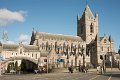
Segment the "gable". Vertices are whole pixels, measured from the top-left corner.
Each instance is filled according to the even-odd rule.
[[[110,43],[107,37],[105,36],[103,37],[101,37],[100,42],[100,43],[104,44],[102,43],[106,44],[109,44]]]

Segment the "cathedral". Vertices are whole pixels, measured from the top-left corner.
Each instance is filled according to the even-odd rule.
[[[77,35],[75,36],[48,33],[44,32],[40,32],[36,31],[33,29],[31,37],[30,45],[24,45],[21,43],[17,45],[18,44],[8,44],[0,43],[0,55],[2,55],[5,62],[6,59],[6,61],[14,59],[25,59],[29,60],[27,61],[28,63],[27,65],[29,70],[29,66],[33,65],[33,64],[29,62],[28,61],[30,61],[33,62],[39,66],[45,66],[46,64],[51,65],[53,66],[51,67],[65,67],[74,66],[76,67],[81,65],[88,66],[96,67],[99,65],[103,64],[103,60],[104,60],[109,62],[110,56],[113,56],[113,59],[115,54],[114,48],[114,44],[111,34],[108,38],[105,34],[101,37],[99,37],[98,28],[99,24],[98,23],[98,16],[97,12],[94,16],[89,6],[87,4],[80,18],[80,16],[77,16]]]
[[[64,35],[58,34],[54,34],[42,32],[38,32],[33,30],[32,34],[31,39],[30,45],[34,45],[39,46],[39,49],[42,50],[48,51],[50,50],[54,50],[55,53],[59,55],[59,58],[65,60],[62,62],[66,65],[63,66],[68,65],[79,66],[80,64],[87,65],[91,65],[95,67],[96,67],[102,63],[103,59],[104,58],[108,60],[109,60],[109,56],[111,55],[111,52],[114,56],[114,43],[112,39],[111,34],[108,38],[104,33],[104,35],[103,37],[99,37],[98,28],[98,16],[97,12],[94,16],[89,6],[87,4],[86,6],[81,17],[79,16],[77,16],[77,35],[75,36]]]

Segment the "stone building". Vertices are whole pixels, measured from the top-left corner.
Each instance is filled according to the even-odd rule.
[[[92,65],[95,67],[102,63],[103,59],[100,59],[102,55],[102,58],[104,58],[107,56],[109,60],[109,58],[110,54],[115,52],[114,49],[114,43],[111,36],[109,36],[109,39],[105,34],[103,37],[99,37],[98,30],[98,15],[96,12],[95,17],[93,14],[89,6],[87,4],[83,12],[82,16],[77,16],[77,35],[75,36],[65,35],[59,34],[55,34],[42,32],[34,31],[34,29],[33,29],[31,38],[30,45],[25,45],[21,44],[17,45],[4,44],[0,44],[0,51],[4,58],[7,60],[7,59],[12,57],[13,58],[17,57],[26,59],[31,61],[39,65],[40,66],[44,65],[48,63],[58,67],[67,67],[71,65],[75,66],[84,65]]]
[[[88,64],[90,63],[91,64],[95,67],[102,63],[103,60],[99,58],[102,57],[100,56],[104,57],[111,53],[111,52],[114,53],[114,43],[111,36],[110,35],[108,39],[106,35],[102,36],[104,37],[99,37],[98,30],[98,15],[96,12],[95,17],[93,14],[89,6],[87,4],[85,8],[85,9],[81,17],[79,16],[77,16],[77,36],[73,36],[63,35],[55,34],[33,31],[32,34],[30,45],[34,45],[39,46],[40,50],[48,50],[55,49],[55,51],[56,53],[61,55],[61,58],[64,58],[66,63],[67,59],[69,63],[72,64],[74,63],[74,66],[80,65],[79,64],[84,62],[83,56],[82,54],[86,55],[85,56],[85,63]],[[68,58],[66,55],[66,53],[69,56]],[[77,60],[73,58],[75,58],[76,55]],[[77,56],[80,54],[82,56]],[[83,49],[83,54],[82,52]],[[81,63],[78,63],[79,62]]]

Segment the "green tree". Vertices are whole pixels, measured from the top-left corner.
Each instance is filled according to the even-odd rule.
[[[26,60],[23,59],[21,63],[21,71],[25,71],[26,69]]]
[[[15,71],[18,71],[18,61],[16,61],[15,64]]]

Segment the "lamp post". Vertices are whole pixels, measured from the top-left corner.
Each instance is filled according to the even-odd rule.
[[[1,75],[1,59],[0,61],[0,77]]]
[[[2,69],[1,71],[2,66],[1,68],[2,64],[1,65],[3,58],[1,55],[1,52],[0,55],[0,77],[2,73],[1,74]]]
[[[112,73],[112,52],[110,57],[111,67],[111,75]]]
[[[83,67],[85,67],[85,58],[83,45],[82,44],[81,53],[82,51],[83,61]]]

